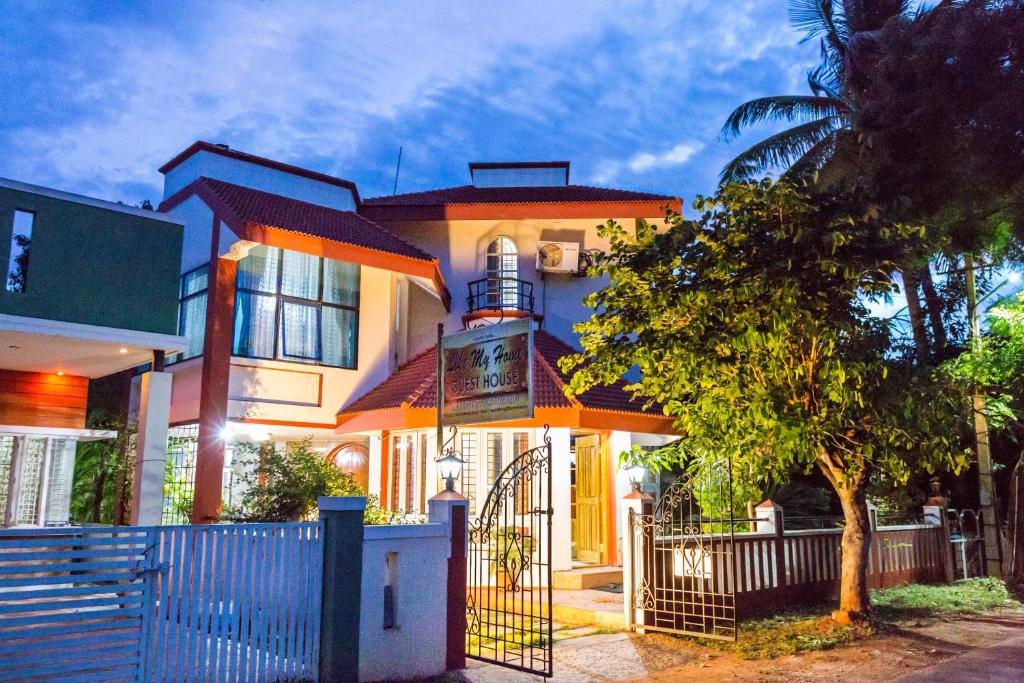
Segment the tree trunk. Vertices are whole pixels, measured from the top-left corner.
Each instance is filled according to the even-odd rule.
[[[934,346],[934,353],[938,361],[944,359],[947,351],[948,340],[942,316],[942,302],[936,291],[930,269],[926,266],[919,271],[917,278],[920,284],[924,300],[928,313]]]
[[[918,292],[919,285],[916,274],[912,269],[906,268],[901,271],[907,304],[907,308],[913,335],[916,358],[923,364],[928,363],[931,355],[920,298]]]
[[[852,489],[839,485],[837,489],[844,515],[845,527],[842,535],[841,584],[839,610],[833,614],[833,618],[840,623],[847,623],[852,620],[865,618],[870,610],[870,600],[868,592],[867,578],[868,558],[870,545],[871,527],[864,488],[862,485]]]

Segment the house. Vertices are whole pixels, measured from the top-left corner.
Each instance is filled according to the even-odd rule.
[[[86,427],[86,410],[92,381],[145,364],[147,371],[140,376],[137,397],[139,424],[136,481],[155,483],[158,496],[163,472],[144,466],[147,459],[164,451],[170,396],[170,378],[159,373],[165,354],[184,350],[184,340],[177,335],[177,292],[183,228],[180,222],[158,213],[11,180],[0,179],[0,263],[4,266],[0,297],[0,518],[3,526],[66,524],[69,520],[70,495],[77,442],[116,437],[116,432]]]
[[[589,317],[581,299],[604,283],[584,274],[589,250],[608,248],[596,228],[611,217],[629,226],[638,220],[663,222],[666,207],[681,208],[677,197],[570,184],[569,162],[473,163],[469,185],[363,200],[352,182],[199,141],[164,165],[165,191],[161,209],[184,222],[180,326],[189,348],[167,366],[175,376],[171,413],[175,490],[194,497],[193,521],[209,521],[238,494],[231,482],[240,474],[229,445],[234,439],[271,440],[283,444],[305,438],[392,509],[421,514],[440,486],[435,464],[436,328],[440,321],[449,332],[503,320],[525,317],[535,325],[534,375],[535,415],[533,420],[459,428],[455,444],[467,462],[459,485],[475,510],[486,497],[490,484],[517,453],[541,443],[544,425],[550,425],[554,453],[555,569],[569,569],[574,563],[617,564],[616,505],[629,486],[614,466],[618,453],[634,445],[659,446],[672,438],[670,420],[633,402],[619,383],[568,400],[562,389],[568,378],[558,369],[557,359],[574,349],[573,323]],[[168,521],[180,518],[183,505],[165,500]]]

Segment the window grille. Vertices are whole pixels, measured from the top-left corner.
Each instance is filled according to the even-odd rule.
[[[165,476],[163,506],[161,523],[165,525],[190,524],[194,495],[196,457],[198,441],[198,424],[173,427],[169,430]]]

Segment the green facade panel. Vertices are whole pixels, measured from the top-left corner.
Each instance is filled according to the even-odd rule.
[[[178,293],[183,229],[180,225],[152,218],[0,186],[0,262],[3,278],[0,288],[0,313],[147,332],[177,334]],[[6,285],[15,210],[34,212],[29,262],[24,292],[8,292]]]

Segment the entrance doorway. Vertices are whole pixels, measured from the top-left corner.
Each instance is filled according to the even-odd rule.
[[[604,498],[605,482],[604,461],[600,436],[595,434],[577,437],[576,442],[575,490],[576,495],[575,506],[574,542],[577,561],[588,564],[601,564],[604,560],[603,556],[605,532],[604,526],[605,514],[605,503]]]

